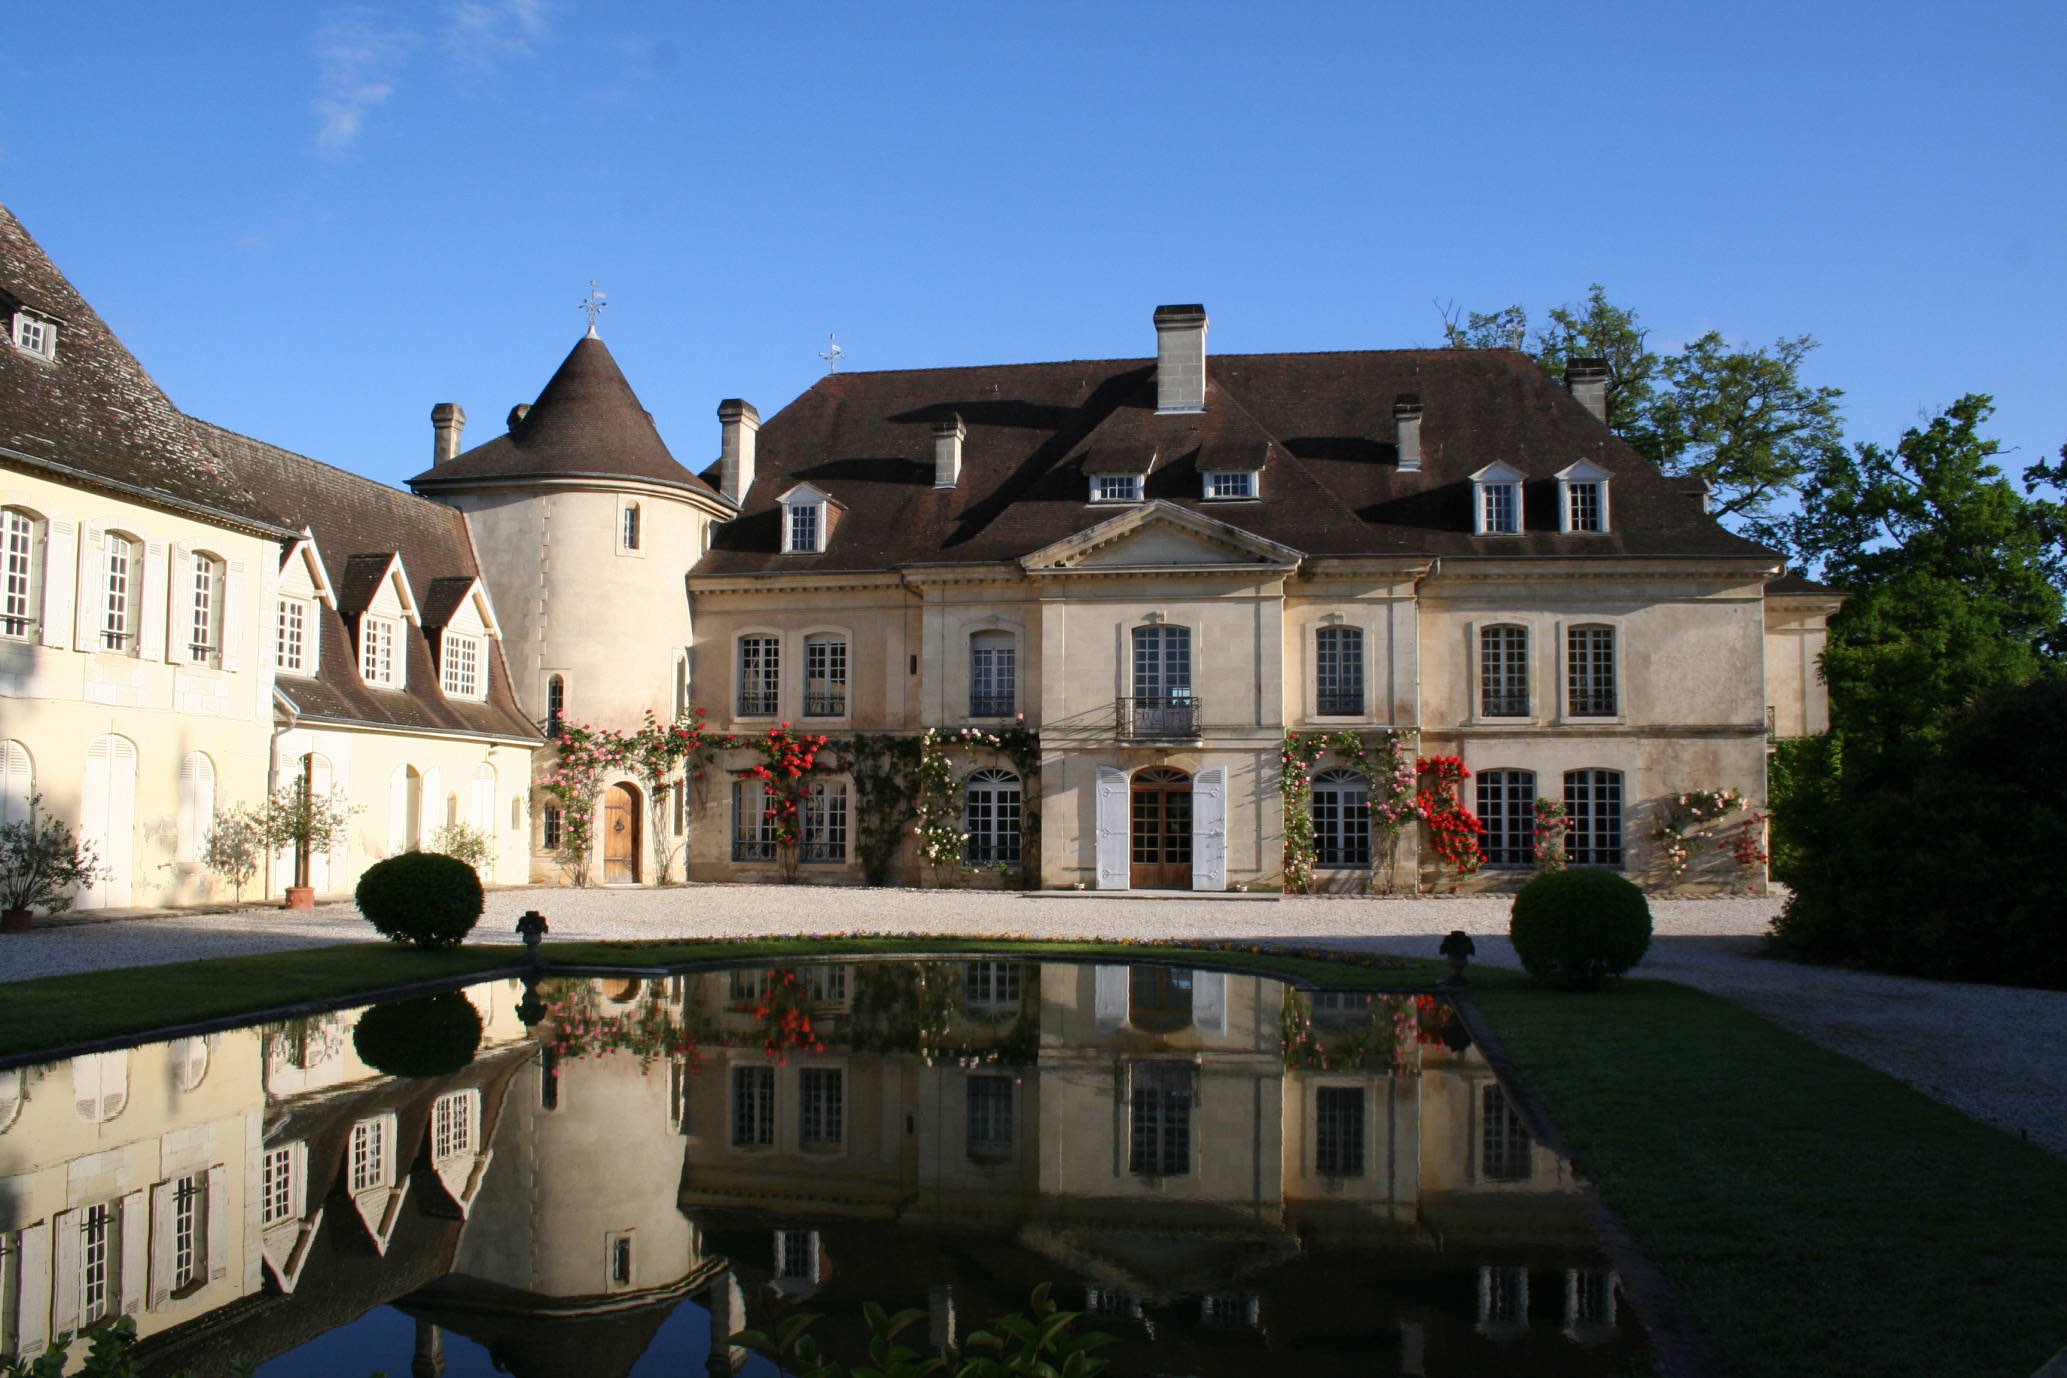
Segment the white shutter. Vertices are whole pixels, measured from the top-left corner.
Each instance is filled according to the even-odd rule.
[[[82,790],[80,833],[83,841],[92,844],[96,861],[104,867],[108,865],[110,846],[109,830],[110,756],[112,738],[103,736],[89,744]],[[80,888],[75,903],[79,909],[102,908],[108,905],[109,878],[104,870],[94,881]]]
[[[206,1264],[208,1281],[212,1283],[227,1278],[229,1269],[229,1237],[231,1218],[227,1188],[227,1170],[225,1165],[210,1166],[207,1175],[207,1194],[204,1202],[206,1235]]]
[[[123,1314],[134,1315],[141,1311],[146,1289],[149,1235],[145,1193],[140,1190],[124,1196],[120,1204],[121,1287],[120,1308]]]
[[[91,651],[103,648],[100,637],[106,596],[106,557],[107,539],[105,525],[90,522],[84,527],[79,545],[77,564],[78,573],[75,606],[75,648],[82,651]]]
[[[50,1334],[52,1277],[51,1225],[39,1222],[22,1228],[19,1235],[20,1250],[18,1300],[15,1337],[18,1354],[24,1358],[33,1357],[47,1347]]]
[[[104,869],[100,879],[80,891],[79,908],[125,907],[132,902],[136,760],[135,746],[125,738],[111,735],[95,739],[89,747],[83,799],[81,832],[95,843],[97,860]]]
[[[77,527],[74,522],[51,519],[48,523],[45,550],[41,642],[46,647],[63,648],[71,631],[77,584]]]
[[[418,812],[416,846],[427,848],[431,846],[438,830],[450,821],[448,803],[440,769],[435,767],[422,774]]]
[[[200,773],[207,764],[207,758],[199,753],[190,753],[182,759],[180,768],[175,859],[180,862],[193,862],[198,858],[201,838],[208,822],[200,810],[199,798],[201,791]]]
[[[1225,822],[1226,808],[1226,767],[1213,767],[1196,772],[1193,783],[1192,814],[1192,888],[1196,891],[1224,891],[1227,887]]]
[[[27,821],[34,790],[33,764],[25,746],[17,741],[0,741],[0,823]]]
[[[165,658],[169,663],[182,664],[191,660],[190,650],[194,577],[194,557],[191,547],[183,542],[173,544],[171,555],[170,601],[167,615],[170,631],[165,650]]]
[[[1129,794],[1126,773],[1120,769],[1102,765],[1097,768],[1096,799],[1096,889],[1129,889]]]
[[[1128,1018],[1131,969],[1123,965],[1100,965],[1094,968],[1094,1016],[1096,1029],[1101,1032],[1114,1031],[1124,1026]]]
[[[407,766],[397,766],[390,776],[387,846],[388,855],[398,855],[407,849],[408,839],[409,787]]]
[[[52,1305],[50,1318],[53,1336],[76,1334],[80,1324],[81,1282],[81,1211],[72,1210],[58,1213],[53,1219],[54,1245],[51,1283]]]
[[[1192,974],[1193,986],[1193,1022],[1196,1027],[1210,1032],[1225,1034],[1227,1025],[1226,1013],[1226,974],[1221,972],[1194,969]]]
[[[173,1274],[175,1263],[175,1205],[177,1182],[156,1183],[151,1189],[150,1290],[148,1308],[154,1311],[161,1309],[168,1303],[173,1287]]]
[[[164,542],[143,543],[144,564],[141,601],[142,613],[142,637],[139,655],[143,660],[154,661],[164,658],[167,636],[167,550]]]
[[[242,606],[245,596],[245,563],[240,560],[226,561],[221,597],[220,665],[225,672],[238,670],[245,631]]]
[[[494,804],[496,785],[496,772],[492,765],[483,764],[475,768],[472,781],[471,820],[473,825],[492,837],[495,830]]]

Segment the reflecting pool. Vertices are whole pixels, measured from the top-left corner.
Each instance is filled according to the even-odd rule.
[[[941,1345],[1025,1304],[1038,1282],[1121,1341],[1102,1351],[1116,1374],[1487,1375],[1603,1375],[1648,1372],[1648,1349],[1589,1224],[1588,1198],[1567,1163],[1535,1140],[1448,1007],[1433,998],[1300,990],[1271,980],[1168,965],[872,960],[665,975],[485,982],[454,993],[0,1070],[0,1355],[37,1355],[56,1337],[131,1317],[145,1374],[214,1377],[246,1358],[264,1375],[646,1375],[777,1371],[724,1341],[800,1305],[824,1316],[814,1332],[836,1355],[862,1356],[864,1301],[925,1311],[917,1338]]]

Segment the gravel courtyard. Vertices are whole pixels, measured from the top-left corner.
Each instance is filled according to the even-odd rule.
[[[1478,938],[1479,961],[1512,966],[1505,896],[1380,899],[1251,896],[1155,897],[1102,894],[884,890],[725,885],[653,890],[516,889],[492,892],[476,941],[515,943],[515,917],[533,907],[547,914],[554,939],[640,939],[784,934],[907,933],[1077,938],[1210,938],[1432,956],[1441,935],[1459,927]],[[1655,941],[1639,973],[1688,984],[1735,1001],[1830,1048],[1849,1054],[1948,1104],[2067,1156],[2067,1003],[2067,993],[1933,982],[1782,963],[1755,955],[1778,898],[1654,900]],[[0,980],[305,947],[366,939],[372,933],[349,905],[330,905],[297,917],[272,908],[210,914],[173,913],[72,924],[0,940]]]

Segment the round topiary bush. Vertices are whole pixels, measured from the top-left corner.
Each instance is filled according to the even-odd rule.
[[[421,949],[456,948],[477,923],[485,907],[483,889],[473,868],[458,859],[437,853],[409,852],[375,863],[362,874],[355,891],[357,905],[376,930],[393,941],[413,943]]]
[[[451,1075],[469,1066],[479,1047],[483,1028],[478,1011],[465,995],[457,991],[377,1006],[365,1012],[354,1029],[354,1046],[362,1062],[384,1074],[397,1077],[432,1078]]]
[[[1516,897],[1511,910],[1510,936],[1521,963],[1537,979],[1569,989],[1596,989],[1633,967],[1646,952],[1653,930],[1646,896],[1635,884],[1615,873],[1593,869],[1543,873],[1529,882]]]

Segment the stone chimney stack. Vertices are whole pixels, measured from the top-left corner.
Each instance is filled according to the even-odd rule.
[[[1157,337],[1157,409],[1159,413],[1195,413],[1205,411],[1207,317],[1202,304],[1160,305],[1153,314]]]
[[[1568,361],[1565,376],[1568,392],[1599,420],[1605,424],[1607,420],[1607,390],[1610,374],[1606,361],[1598,358],[1575,358]]]
[[[1421,424],[1424,408],[1422,401],[1416,393],[1402,393],[1397,396],[1393,407],[1396,426],[1397,467],[1400,472],[1420,472],[1422,465],[1421,442]]]
[[[951,415],[934,423],[935,488],[953,488],[957,486],[962,463],[963,442],[966,435],[966,427],[959,415]]]
[[[466,424],[466,412],[457,404],[448,402],[435,405],[431,414],[434,431],[433,465],[441,464],[454,458],[461,452],[463,432]]]
[[[744,497],[754,482],[756,443],[760,420],[757,410],[742,399],[726,399],[720,403],[717,414],[721,422],[722,432],[719,472],[719,487],[721,494],[736,505],[743,505]]]

